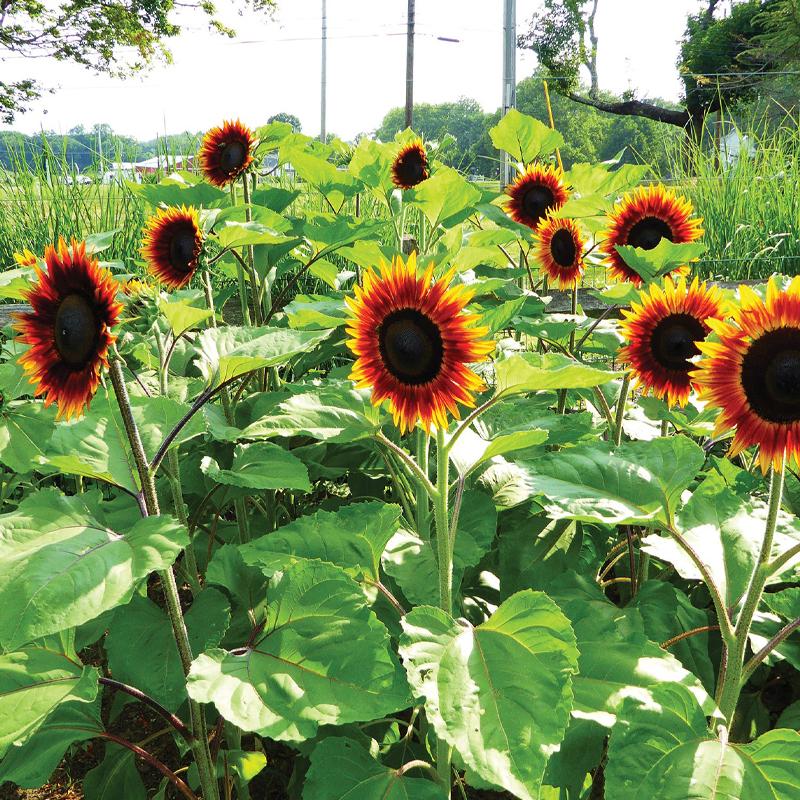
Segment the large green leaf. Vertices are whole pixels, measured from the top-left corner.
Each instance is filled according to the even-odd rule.
[[[348,738],[332,737],[325,739],[316,746],[311,755],[311,765],[306,776],[303,791],[304,800],[445,800],[446,794],[443,786],[428,780],[384,766],[378,761],[360,744]]]
[[[612,450],[604,444],[581,446],[543,455],[535,461],[519,461],[517,465],[530,496],[536,496],[550,517],[618,524],[650,525],[670,522],[681,493],[692,481],[704,460],[703,450],[685,437],[672,437],[648,441],[634,441]]]
[[[532,429],[505,434],[501,434],[490,440],[485,439],[471,429],[467,429],[459,437],[449,452],[449,456],[460,475],[466,476],[483,464],[489,462],[492,458],[543,444],[548,439],[548,432],[543,429]]]
[[[4,406],[0,415],[0,462],[16,473],[25,474],[38,468],[44,460],[44,444],[50,437],[55,426],[55,407],[45,408],[43,403],[35,401],[13,401]]]
[[[726,607],[735,607],[747,588],[759,554],[764,528],[763,522],[754,517],[752,504],[729,489],[720,475],[711,473],[695,491],[677,515],[675,523],[677,529],[707,568],[724,598]],[[642,547],[652,555],[673,565],[682,577],[693,580],[702,580],[702,575],[692,560],[672,537],[653,534],[643,540]]]
[[[257,369],[282,365],[294,357],[312,349],[330,335],[330,331],[302,331],[267,327],[257,328],[228,326],[224,328],[213,328],[203,332],[198,338],[200,353],[196,363],[210,387],[214,387]]]
[[[648,250],[627,245],[614,245],[616,249],[628,267],[641,276],[645,282],[649,282],[697,259],[706,251],[706,245],[702,242],[696,242],[674,243],[663,237],[656,247]]]
[[[387,544],[398,528],[401,509],[396,505],[374,501],[350,504],[332,512],[320,510],[311,515],[301,517],[271,533],[239,548],[245,563],[260,567],[268,576],[295,561],[319,559],[343,568],[355,577],[364,574],[373,581],[379,580],[380,561]]]
[[[366,185],[385,194],[393,189],[391,174],[392,158],[391,145],[385,145],[365,137],[358,144],[349,163],[349,171]]]
[[[66,751],[72,744],[91,739],[99,735],[104,729],[100,716],[100,695],[91,702],[71,701],[63,702],[48,716],[32,737],[20,745],[11,747],[0,761],[0,784],[9,781],[22,788],[38,788],[47,782],[63,758]]]
[[[109,743],[106,747],[105,757],[101,763],[86,774],[83,785],[86,800],[146,800],[147,794],[144,784],[137,768],[135,754],[128,749],[116,744]]]
[[[565,355],[557,353],[522,353],[497,361],[495,365],[496,383],[496,394],[505,397],[516,394],[553,389],[566,389],[589,388],[606,383],[620,376],[621,374],[578,362]]]
[[[512,107],[489,132],[492,142],[495,147],[508,153],[514,160],[527,164],[551,153],[557,148],[563,146],[564,140],[561,134],[533,117],[523,114]]]
[[[157,306],[166,319],[174,336],[178,337],[187,331],[197,326],[211,316],[211,309],[193,306],[186,301],[168,301],[162,299]]]
[[[705,714],[691,694],[677,686],[661,686],[654,689],[649,698],[632,698],[627,701],[621,715],[623,722],[612,735],[606,770],[606,794],[616,800],[638,800],[643,797],[658,800],[792,800],[800,796],[800,733],[794,730],[778,729],[770,731],[749,744],[738,744],[719,739],[709,733]]]
[[[245,651],[238,654],[213,649],[194,660],[188,682],[189,695],[199,702],[212,702],[223,717],[240,728],[279,740],[300,741],[314,736],[320,725],[370,720],[398,711],[409,704],[408,689],[397,660],[390,651],[388,633],[368,607],[360,587],[343,570],[327,564],[310,562],[292,565],[273,579],[263,634]]]
[[[201,470],[213,480],[226,485],[257,490],[282,489],[297,490],[307,492],[311,491],[307,467],[297,458],[284,448],[270,442],[257,442],[252,444],[238,445],[235,449],[232,463],[229,469],[222,469],[215,460],[207,455],[201,462]]]
[[[405,194],[408,202],[419,207],[432,226],[442,225],[449,227],[458,223],[471,213],[481,195],[480,191],[469,183],[455,170],[449,167],[441,167],[429,178]]]
[[[171,710],[176,710],[186,699],[185,679],[171,624],[165,613],[153,602],[146,597],[135,596],[129,604],[118,610],[105,640],[105,646],[110,670],[116,679],[137,687]],[[208,648],[218,646],[230,622],[230,605],[226,597],[216,589],[206,588],[198,594],[185,616],[192,652],[199,653]]]
[[[23,745],[61,704],[73,701],[89,703],[98,695],[98,673],[95,668],[82,665],[75,654],[70,637],[49,637],[49,638],[0,656],[0,757],[4,756],[13,745]]]
[[[438,735],[456,749],[461,760],[480,777],[526,800],[537,799],[547,758],[563,737],[572,703],[572,674],[577,670],[577,652],[574,635],[567,619],[546,595],[528,590],[515,594],[499,606],[488,620],[475,628],[465,621],[456,621],[440,610],[422,605],[404,616],[400,649],[413,688],[424,700],[427,717]]]
[[[0,516],[0,606],[4,610],[0,618],[0,646],[11,649],[37,638],[87,622],[105,611],[128,601],[136,584],[153,571],[169,567],[188,542],[186,530],[170,517],[152,517],[140,520],[123,535],[107,528],[95,520],[80,497],[65,497],[52,489],[29,494],[15,511]]]

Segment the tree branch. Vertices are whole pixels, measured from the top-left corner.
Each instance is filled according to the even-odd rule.
[[[671,109],[639,100],[604,101],[597,98],[587,97],[571,91],[566,93],[567,97],[575,102],[592,107],[598,110],[621,116],[637,116],[672,125],[678,127],[685,128],[689,125],[691,118],[688,112],[682,109]]]

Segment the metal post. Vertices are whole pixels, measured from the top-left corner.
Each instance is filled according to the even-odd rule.
[[[405,125],[408,129],[413,126],[413,92],[414,70],[414,42],[415,20],[415,0],[408,0],[407,23],[407,45],[406,78],[405,121]]]
[[[321,65],[321,125],[320,138],[323,143],[327,140],[326,122],[326,105],[327,83],[327,21],[326,0],[322,0],[322,10]]]
[[[502,95],[502,113],[503,117],[512,108],[516,107],[516,0],[504,0],[503,33],[503,72]],[[501,180],[501,189],[511,182],[512,166],[508,155],[504,153]]]

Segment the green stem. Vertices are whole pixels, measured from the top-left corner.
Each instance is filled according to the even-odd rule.
[[[453,612],[452,586],[453,582],[453,553],[449,526],[448,511],[449,476],[449,454],[445,442],[445,431],[437,428],[437,483],[434,504],[439,586],[440,608],[451,616]],[[451,781],[451,768],[450,747],[440,738],[437,743],[437,770],[449,792]]]
[[[139,475],[144,506],[143,512],[145,516],[154,516],[160,513],[154,478],[149,466],[139,431],[134,418],[122,371],[122,362],[118,354],[111,357],[109,372],[132,453]],[[204,714],[201,705],[190,699],[189,704],[192,734],[195,740],[192,747],[205,800],[218,800],[219,795],[208,744],[208,737]],[[158,572],[165,596],[167,610],[184,673],[188,675],[193,658],[187,630],[182,612],[177,584],[172,569],[168,568]]]
[[[424,539],[428,539],[430,534],[430,516],[429,507],[430,499],[426,488],[423,482],[417,480],[415,497],[416,509],[416,525],[418,535]],[[430,437],[428,433],[419,426],[416,433],[416,454],[417,462],[421,470],[425,475],[429,475],[429,449]]]
[[[597,401],[597,404],[605,417],[608,427],[608,435],[610,439],[613,435],[614,437],[615,424],[611,409],[600,386],[594,386],[594,394]]]
[[[242,319],[242,324],[248,326],[251,324],[247,291],[247,286],[243,267],[237,258],[236,270],[237,268],[237,279]],[[234,180],[230,185],[231,205],[236,206],[236,184]]]
[[[614,443],[617,447],[621,444],[623,432],[623,423],[625,408],[627,401],[631,379],[630,373],[626,373],[623,379],[617,403],[614,425]]]
[[[248,245],[246,249],[247,255],[247,262],[253,298],[253,314],[255,322],[258,326],[262,323],[264,315],[271,305],[271,297],[262,314],[262,307],[259,301],[261,292],[260,287],[260,282],[255,267],[255,254],[253,245]],[[245,218],[247,223],[252,223],[252,213],[250,187],[247,173],[242,174],[243,199],[245,206]]]
[[[718,706],[730,730],[740,694],[748,675],[744,668],[744,659],[753,618],[760,602],[768,579],[771,573],[770,556],[782,498],[783,484],[783,471],[773,469],[770,475],[769,504],[765,531],[760,554],[747,591],[741,613],[735,627],[733,639],[728,647],[728,661],[726,670],[718,690]]]

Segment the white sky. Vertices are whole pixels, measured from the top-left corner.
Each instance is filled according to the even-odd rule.
[[[238,117],[254,127],[281,110],[299,116],[305,133],[318,134],[320,121],[320,0],[279,0],[276,18],[225,16],[240,35],[233,41],[207,31],[200,15],[194,16],[181,36],[170,43],[175,64],[157,67],[145,76],[122,81],[99,76],[73,65],[42,59],[8,58],[2,65],[4,81],[31,76],[59,89],[38,102],[30,113],[19,117],[12,127],[29,133],[45,128],[65,132],[74,125],[107,122],[118,132],[144,139],[168,132],[205,129],[225,118]],[[346,138],[377,128],[388,108],[404,104],[406,0],[328,0],[328,131]],[[440,102],[466,96],[477,99],[488,112],[500,106],[502,58],[502,0],[417,0],[415,102]],[[597,20],[601,88],[617,91],[633,88],[641,95],[678,99],[680,91],[675,64],[687,14],[699,10],[699,0],[601,0]],[[541,0],[517,0],[517,29],[522,30]],[[517,80],[530,75],[536,62],[528,51],[517,51]],[[235,7],[229,0],[218,0],[219,9]],[[457,38],[459,43],[438,42],[437,36]]]

